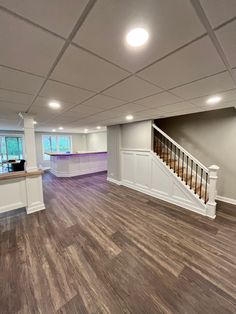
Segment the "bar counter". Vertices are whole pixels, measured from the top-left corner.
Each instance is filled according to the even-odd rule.
[[[84,152],[68,153],[47,153],[50,157],[50,170],[55,176],[60,177],[70,177],[99,172],[107,170],[107,152],[100,152],[82,151]]]

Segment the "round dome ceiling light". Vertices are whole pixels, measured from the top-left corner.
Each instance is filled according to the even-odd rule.
[[[209,98],[208,98],[206,102],[208,104],[215,104],[219,103],[222,99],[222,97],[220,96],[214,96]]]
[[[126,37],[126,40],[129,45],[133,47],[138,47],[144,45],[147,41],[149,37],[149,35],[147,31],[143,28],[135,28],[128,33]]]

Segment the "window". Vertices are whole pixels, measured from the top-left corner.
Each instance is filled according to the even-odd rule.
[[[14,160],[17,159],[23,159],[23,142],[22,137],[12,136],[8,136],[0,135],[0,161]]]
[[[50,156],[44,153],[49,153],[58,152],[63,153],[72,151],[71,150],[71,136],[61,135],[44,135],[42,136],[42,140],[43,150],[44,160],[50,160]]]

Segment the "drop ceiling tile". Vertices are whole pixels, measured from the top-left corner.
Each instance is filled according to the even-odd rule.
[[[228,24],[216,31],[216,34],[222,46],[228,60],[232,67],[235,67],[236,65],[236,35],[235,37],[236,31],[236,21],[235,21]]]
[[[51,1],[45,0],[36,1],[28,0],[21,1],[15,0],[1,0],[0,4],[6,8],[32,21],[41,26],[45,27],[51,31],[66,37],[71,31],[81,14],[83,10],[88,2],[88,0],[49,0]]]
[[[95,91],[100,91],[120,80],[128,76],[128,73],[109,63],[97,57],[78,48],[74,46],[70,46],[66,51],[61,60],[57,66],[52,74],[52,78],[59,81],[90,90]]]
[[[234,0],[200,0],[200,2],[213,28],[225,22],[236,16],[236,1]]]
[[[154,119],[167,117],[181,115],[197,112],[203,110],[187,102],[183,102],[181,103],[169,105],[154,109],[148,109],[138,113],[135,115],[143,119]]]
[[[181,99],[178,97],[170,93],[166,92],[162,92],[162,93],[156,95],[150,96],[140,100],[134,102],[148,108],[155,108],[163,106],[169,104],[174,103],[181,102]]]
[[[203,106],[200,106],[198,107],[202,109],[202,111],[210,111],[218,109],[229,108],[231,107],[232,108],[236,106],[236,101],[229,101],[227,102],[222,102],[213,106],[210,106],[210,107],[203,104]]]
[[[50,67],[55,60],[64,43],[64,41],[26,22],[4,12],[0,10],[0,43],[1,49],[0,60],[0,64],[6,65],[15,68],[35,74],[45,76],[48,72]]]
[[[189,102],[181,102],[181,103],[166,105],[161,107],[159,112],[163,113],[164,114],[170,113],[172,112],[176,112],[180,111],[186,113],[190,112],[196,109],[196,106],[195,106]]]
[[[141,119],[155,119],[160,117],[164,115],[163,114],[160,109],[161,108],[154,108],[156,109],[150,108],[148,109],[146,109],[136,113],[135,112],[134,119],[138,118]]]
[[[125,101],[134,101],[134,100],[160,92],[163,90],[139,78],[135,77],[131,77],[112,87],[105,91],[104,94],[112,96],[121,99]]]
[[[212,75],[225,70],[225,67],[217,53],[214,47],[209,38],[206,36],[199,40],[169,56],[158,62],[146,69],[140,72],[138,75],[164,88],[170,88],[174,87],[191,82],[195,80],[203,78],[207,76]]]
[[[43,82],[43,79],[39,77],[14,70],[5,68],[0,66],[0,88],[3,89],[7,89],[20,92],[22,93],[26,93],[33,94],[37,92],[41,86]]]
[[[10,112],[15,113],[16,117],[18,113],[22,111],[24,112],[27,108],[28,106],[24,104],[11,103],[0,100],[0,114],[2,117],[2,114]]]
[[[205,31],[192,6],[189,1],[182,1],[180,6],[178,1],[168,0],[150,0],[146,1],[140,0],[125,0],[113,1],[101,0],[97,2],[79,31],[74,40],[78,44],[133,72],[138,70],[204,33]],[[130,47],[126,44],[125,39],[127,32],[136,27],[144,27],[149,32],[150,36],[147,45],[137,48]]]
[[[209,108],[213,110],[216,107],[221,106],[222,103],[226,103],[231,102],[229,103],[235,102],[235,106],[236,104],[236,89],[233,89],[233,90],[225,92],[218,94],[218,95],[222,97],[222,101],[219,103],[215,105],[210,105],[206,103],[208,97],[201,97],[194,99],[191,100],[191,104],[192,103],[196,105],[201,107],[205,107]]]
[[[136,112],[138,112],[144,109],[143,107],[137,104],[129,103],[130,104],[125,104],[121,106],[110,109],[112,110],[107,110],[97,114],[96,117],[96,119],[102,119],[115,118],[119,118],[121,115],[125,121],[125,116],[131,114],[133,115]]]
[[[58,115],[63,113],[63,111],[70,109],[70,108],[72,105],[68,103],[62,102],[60,102],[61,106],[61,108],[54,110],[56,109],[51,109],[48,105],[48,104],[50,100],[46,98],[42,97],[37,97],[37,98],[30,109],[29,112],[33,114],[40,114],[46,118],[52,116]],[[55,100],[57,100],[56,98]]]
[[[83,105],[79,105],[75,107],[70,111],[74,114],[75,118],[76,121],[76,117],[78,119],[82,119],[80,118],[85,117],[96,114],[97,113],[102,111],[104,110],[98,107]]]
[[[224,73],[219,74],[203,79],[199,80],[171,90],[176,95],[185,99],[189,99],[197,97],[209,95],[213,94],[234,88],[235,88],[235,85],[233,81],[228,72],[224,72]]]
[[[38,109],[36,110],[31,112],[31,113],[34,117],[34,118],[37,122],[39,124],[44,124],[49,121],[50,121],[51,126],[52,125],[51,120],[56,118],[57,116],[57,114],[53,112],[45,111],[43,111]]]
[[[33,100],[34,96],[33,95],[25,94],[24,94],[17,92],[1,89],[0,90],[0,101],[3,101],[11,103],[27,104],[30,105]]]
[[[63,114],[57,117],[52,121],[57,128],[61,126],[65,127],[64,128],[64,130],[67,124],[68,126],[68,124],[73,122],[77,120],[75,119],[79,119],[80,116],[79,113],[74,111],[73,114],[74,115],[67,116]]]
[[[88,98],[95,94],[94,93],[89,91],[67,85],[60,83],[48,80],[44,87],[43,88],[40,94],[40,96],[46,97],[49,99],[57,99],[60,101],[68,102],[69,103],[78,104]]]
[[[86,106],[93,108],[99,108],[105,110],[105,109],[109,109],[114,107],[119,106],[125,103],[125,102],[108,96],[102,95],[98,95],[85,102],[84,101],[83,105]]]

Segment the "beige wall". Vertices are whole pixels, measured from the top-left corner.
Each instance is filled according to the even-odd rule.
[[[87,150],[90,151],[107,151],[107,132],[98,132],[96,133],[91,133],[87,134]]]
[[[121,138],[121,126],[119,125],[116,125],[112,126],[108,126],[107,129],[107,141],[108,161],[108,177],[115,180],[120,180],[120,158]]]
[[[165,132],[194,156],[207,166],[214,164],[218,165],[220,168],[217,190],[217,194],[229,198],[236,199],[236,109],[232,108],[225,109],[217,110],[212,111],[169,118],[157,120],[156,124]]]
[[[150,120],[146,121],[144,121],[125,124],[121,125],[121,148],[138,149],[151,149],[152,146],[151,141],[151,134],[152,124]]]
[[[107,129],[107,140],[108,162],[108,177],[120,181],[120,148],[131,149],[151,149],[152,145],[152,121],[148,121],[144,121],[131,123],[120,125],[109,126]]]

